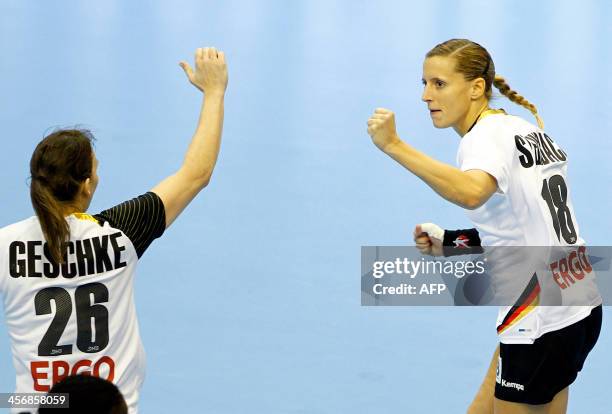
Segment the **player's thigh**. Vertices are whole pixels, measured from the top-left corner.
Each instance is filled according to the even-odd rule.
[[[467,414],[493,414],[493,403],[495,386],[496,374],[499,352],[499,345],[494,353],[484,379],[477,393],[467,411]]]
[[[566,414],[568,401],[569,388],[566,388],[556,394],[552,401],[548,404],[536,405],[523,404],[505,401],[495,398],[494,401],[494,414]]]

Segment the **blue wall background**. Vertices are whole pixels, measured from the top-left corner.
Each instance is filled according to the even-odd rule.
[[[453,164],[459,140],[452,130],[435,130],[420,99],[422,58],[433,45],[453,37],[468,37],[486,46],[511,86],[537,105],[551,135],[570,155],[570,184],[582,235],[592,245],[609,245],[612,228],[609,185],[612,174],[610,51],[612,5],[598,1],[377,1],[194,1],[104,2],[48,1],[0,1],[0,116],[2,148],[0,155],[0,227],[32,215],[27,184],[29,156],[49,127],[79,124],[94,130],[101,182],[90,211],[96,212],[146,191],[179,166],[196,122],[201,96],[186,80],[177,61],[191,58],[196,47],[213,45],[226,51],[230,72],[223,146],[213,182],[143,258],[137,278],[136,298],[142,334],[148,354],[148,371],[140,405],[144,413],[183,411],[226,413],[462,413],[477,390],[496,344],[494,308],[366,308],[360,306],[360,246],[409,244],[414,224],[429,220],[450,228],[469,225],[462,210],[440,199],[424,184],[376,150],[366,132],[366,120],[376,106],[394,109],[401,137],[434,157]],[[612,334],[605,325],[601,339],[571,391],[569,412],[607,413]],[[0,321],[0,391],[10,392],[15,385],[6,326]],[[502,98],[494,104],[532,120],[528,112]]]

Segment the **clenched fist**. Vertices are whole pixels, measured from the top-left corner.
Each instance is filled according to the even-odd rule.
[[[423,223],[416,226],[413,235],[416,247],[423,255],[439,256],[443,256],[443,247],[442,247],[445,231],[437,225],[432,223]]]
[[[394,113],[387,109],[381,108],[377,108],[367,122],[368,128],[368,133],[371,137],[374,144],[383,151],[391,144],[400,141],[396,131],[395,118]]]
[[[198,48],[195,53],[195,70],[185,61],[181,61],[179,64],[192,84],[207,95],[218,94],[224,94],[227,86],[228,79],[227,68],[224,53],[212,47],[208,48]]]

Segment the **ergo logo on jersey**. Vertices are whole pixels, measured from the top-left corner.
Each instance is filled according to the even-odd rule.
[[[576,250],[572,250],[566,257],[549,264],[554,280],[561,289],[565,289],[572,286],[577,281],[581,280],[588,274],[592,272],[592,267],[588,259],[585,246],[581,246]]]
[[[115,362],[110,356],[103,356],[94,362],[88,359],[79,360],[71,366],[68,362],[60,360],[46,361],[30,361],[30,369],[33,381],[33,390],[41,392],[48,392],[53,384],[57,383],[67,376],[80,374],[85,375],[91,375],[105,379],[112,382],[115,375]],[[102,371],[107,371],[108,375],[105,378],[100,375]],[[40,383],[44,381],[48,384]]]

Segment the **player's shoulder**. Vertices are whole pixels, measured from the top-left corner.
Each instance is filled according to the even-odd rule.
[[[137,197],[133,198],[101,212],[93,216],[104,228],[120,230],[133,244],[140,258],[152,241],[162,235],[166,227],[165,210],[163,203],[159,196],[153,192],[148,192]]]
[[[163,203],[158,195],[154,192],[148,191],[148,192],[121,202],[96,214],[92,215],[95,219],[100,220],[106,215],[110,213],[123,213],[128,210],[137,210],[143,208],[155,208],[159,207],[163,208]]]
[[[508,114],[504,113],[496,113],[485,117],[476,124],[473,129],[462,138],[461,146],[464,147],[478,146],[495,147],[504,152],[513,150],[514,146],[514,139],[516,135],[526,135],[533,132],[541,131],[537,126],[532,124],[520,117]]]
[[[69,237],[76,239],[99,236],[112,233],[112,229],[105,225],[105,223],[98,219],[95,215],[91,215],[86,213],[71,213],[66,219],[70,228],[71,236]]]
[[[503,113],[486,116],[482,121],[476,125],[481,127],[476,131],[482,134],[486,134],[491,136],[504,138],[508,136],[521,135],[536,132],[543,132],[538,126],[530,122],[519,116]]]

